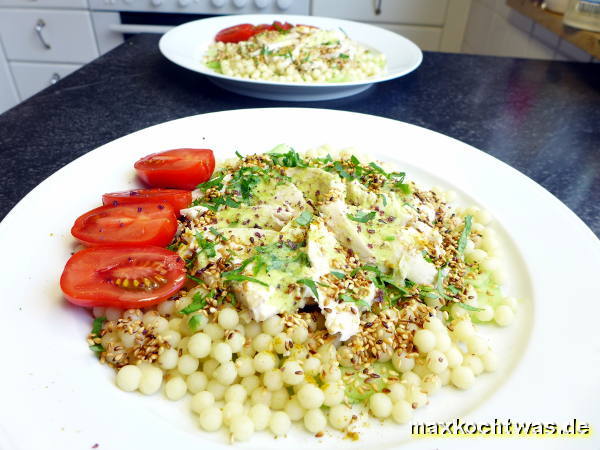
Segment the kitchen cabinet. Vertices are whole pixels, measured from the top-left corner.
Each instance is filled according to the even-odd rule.
[[[21,99],[26,99],[36,93],[41,89],[53,84],[81,67],[80,65],[74,64],[64,64],[54,63],[50,64],[42,63],[12,62],[10,64],[11,71],[15,79],[18,92]]]
[[[17,104],[19,100],[17,93],[9,67],[8,62],[5,57],[2,46],[0,41],[0,112],[8,109]]]
[[[0,38],[4,52],[0,60],[0,112],[25,99],[48,86],[100,55],[95,37],[90,13],[85,0],[0,0]]]
[[[340,0],[313,0],[312,7],[312,14],[322,16],[333,17],[372,23],[399,33],[412,40],[424,50],[456,52],[460,52],[471,0],[344,0],[342,8]]]

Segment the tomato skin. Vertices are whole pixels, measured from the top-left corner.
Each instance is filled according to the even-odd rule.
[[[60,287],[68,301],[77,305],[88,307],[140,308],[153,305],[167,299],[179,291],[186,279],[185,263],[176,253],[160,247],[148,246],[103,246],[88,248],[77,252],[67,261],[60,280]],[[131,279],[151,280],[156,286],[150,289],[134,288]],[[130,283],[127,288],[117,285],[115,280],[123,280],[129,276]],[[165,282],[152,278],[157,275]]]
[[[263,24],[259,24],[261,25],[256,25],[254,28],[254,35],[256,35],[266,31],[271,31],[275,30],[274,26],[273,25]]]
[[[272,25],[273,29],[277,30],[278,31],[286,31],[290,30],[293,26],[293,25],[287,22],[281,23],[283,22],[278,21],[274,21]]]
[[[175,189],[151,188],[149,189],[137,189],[129,191],[122,191],[102,194],[103,205],[110,205],[114,206],[135,203],[142,203],[147,201],[154,202],[169,203],[173,208],[177,215],[181,209],[188,208],[192,202],[192,196],[191,191]]]
[[[177,229],[177,219],[172,206],[168,203],[146,202],[112,206],[102,206],[91,210],[77,218],[71,230],[72,235],[83,243],[89,246],[106,245],[149,245],[166,246],[171,242]]]
[[[215,41],[220,42],[231,43],[235,43],[248,40],[249,39],[256,34],[255,26],[251,24],[245,23],[226,28],[218,32],[215,37]]]
[[[199,184],[209,180],[214,170],[215,160],[212,150],[203,149],[180,148],[147,155],[136,162],[134,166],[139,178],[147,185],[154,188],[172,188],[192,190]]]

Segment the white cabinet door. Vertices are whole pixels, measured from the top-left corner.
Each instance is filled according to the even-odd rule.
[[[312,15],[342,18],[370,22],[378,22],[400,24],[425,25],[442,26],[444,22],[448,0],[313,0]],[[379,2],[380,9],[379,13],[375,10]]]
[[[401,25],[389,24],[378,24],[378,26],[388,29],[405,37],[415,43],[420,49],[430,51],[436,51],[440,50],[440,40],[442,33],[442,29],[438,27],[425,27]]]
[[[11,62],[10,67],[15,78],[20,96],[24,100],[43,89],[53,84],[81,67],[80,65],[66,64],[38,63],[31,63]]]
[[[28,8],[72,8],[87,9],[88,5],[86,0],[0,0],[0,6],[5,7]]]
[[[0,113],[1,113],[17,104],[19,101],[17,94],[9,68],[8,63],[3,52],[2,46],[0,41]]]
[[[6,55],[9,60],[32,61],[47,61],[69,63],[87,63],[99,55],[95,40],[89,12],[85,11],[47,10],[38,10],[34,9],[26,10],[5,9],[0,12],[0,37],[4,44]]]

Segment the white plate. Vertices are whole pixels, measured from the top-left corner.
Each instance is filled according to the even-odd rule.
[[[509,290],[521,298],[517,323],[508,328],[483,327],[502,359],[499,372],[480,376],[473,390],[464,392],[448,389],[432,397],[430,405],[415,412],[414,421],[448,421],[458,416],[482,422],[498,418],[534,422],[566,422],[572,418],[600,426],[600,373],[599,330],[600,304],[596,282],[600,268],[600,242],[572,212],[536,183],[501,162],[459,141],[406,123],[353,113],[313,109],[267,109],[227,111],[185,118],[139,131],[98,148],[58,171],[26,196],[0,224],[0,246],[3,250],[0,327],[2,342],[2,379],[0,385],[0,447],[4,450],[54,448],[63,450],[89,448],[97,442],[101,450],[131,448],[163,450],[175,444],[179,448],[228,448],[224,434],[207,434],[198,429],[189,410],[188,399],[171,403],[158,394],[151,397],[122,392],[113,386],[113,370],[99,364],[84,340],[92,322],[88,312],[64,302],[57,282],[74,243],[68,232],[75,217],[100,203],[101,193],[137,187],[132,165],[141,156],[164,149],[189,146],[214,148],[221,158],[238,150],[245,153],[265,151],[284,141],[301,150],[328,143],[336,147],[356,146],[357,151],[399,163],[417,182],[454,189],[493,212],[509,265]],[[403,444],[406,449],[444,447],[481,448],[481,441],[470,439],[410,439],[408,426],[371,424],[357,443],[335,436],[318,441],[296,427],[287,440],[275,440],[263,432],[239,448],[273,449],[288,446],[322,449],[335,448],[390,448]],[[486,448],[504,448],[508,444],[523,448],[599,448],[592,439],[485,439]],[[255,133],[269,122],[269,133]]]
[[[407,39],[393,32],[371,25],[339,19],[296,15],[232,15],[199,20],[181,25],[169,31],[160,39],[159,48],[163,55],[174,63],[191,70],[207,75],[211,81],[223,88],[242,95],[273,100],[302,101],[313,101],[334,99],[354,95],[367,89],[373,84],[402,76],[416,69],[422,61],[422,53],[416,45]],[[228,27],[244,23],[258,24],[271,23],[276,20],[295,24],[299,23],[316,26],[323,29],[343,29],[350,38],[385,54],[388,62],[387,70],[381,76],[362,81],[334,83],[290,83],[244,79],[220,74],[202,64],[203,57],[218,31]]]

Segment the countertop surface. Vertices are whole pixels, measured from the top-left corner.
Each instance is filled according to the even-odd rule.
[[[76,158],[114,139],[155,124],[191,115],[232,109],[266,107],[313,107],[353,111],[400,120],[434,130],[472,145],[496,157],[532,178],[560,199],[600,237],[600,65],[425,52],[422,66],[407,76],[380,84],[357,96],[331,101],[305,103],[268,101],[243,97],[220,89],[204,77],[181,68],[167,61],[158,51],[158,35],[140,35],[0,116],[0,219],[33,188],[50,175]],[[499,187],[518,201],[518,192],[511,191],[510,180],[495,180]]]

